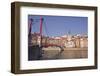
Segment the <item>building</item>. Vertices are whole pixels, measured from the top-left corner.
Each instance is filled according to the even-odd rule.
[[[45,46],[60,46],[66,48],[81,48],[88,47],[88,38],[85,34],[84,36],[76,35],[75,36],[67,35],[56,37],[52,37],[42,36],[42,39],[39,34],[40,33],[33,33],[32,36],[32,41],[31,39],[32,45],[41,45],[41,38],[42,40],[42,45]]]

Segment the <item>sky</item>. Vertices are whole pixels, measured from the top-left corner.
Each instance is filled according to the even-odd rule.
[[[46,15],[48,16],[44,15],[39,16],[41,15],[28,15],[28,20],[33,19],[32,28],[32,32],[38,32],[39,34],[40,22],[40,17],[44,18],[43,19],[43,26],[42,24],[43,28],[42,30],[43,30],[42,34],[48,36],[59,36],[68,35],[70,33],[72,35],[80,34],[83,35],[87,35],[88,33],[88,18],[87,17],[83,17],[69,16],[54,16]]]

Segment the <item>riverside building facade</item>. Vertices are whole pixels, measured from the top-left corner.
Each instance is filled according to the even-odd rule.
[[[39,45],[42,38],[42,41],[42,45],[45,46],[60,46],[66,48],[87,48],[88,46],[88,36],[86,35],[67,35],[54,37],[42,36],[42,37],[41,39],[40,36],[38,33],[33,33],[32,36],[32,40],[31,41],[33,45]]]

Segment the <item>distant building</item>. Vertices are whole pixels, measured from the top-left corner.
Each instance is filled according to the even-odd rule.
[[[73,36],[69,35],[63,35],[65,36],[53,37],[42,36],[42,45],[45,46],[61,46],[67,48],[81,48],[88,47],[88,38],[85,34],[84,36],[78,35]],[[40,45],[41,39],[39,33],[33,33],[32,36],[32,41],[31,39],[32,45]]]

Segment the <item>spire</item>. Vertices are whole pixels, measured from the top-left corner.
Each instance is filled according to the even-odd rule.
[[[68,33],[68,35],[71,35],[71,30],[69,30]]]

